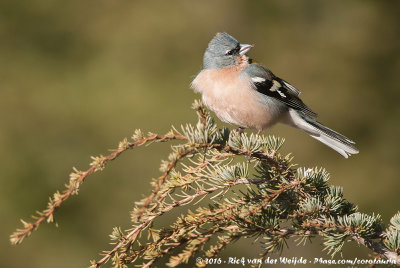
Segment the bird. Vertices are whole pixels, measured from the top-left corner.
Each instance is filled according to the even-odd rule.
[[[277,123],[282,123],[302,130],[315,139],[328,146],[346,158],[353,154],[359,153],[354,141],[316,121],[317,114],[306,105],[299,97],[301,92],[288,82],[276,76],[267,68],[247,56],[248,51],[255,45],[242,44],[226,32],[218,32],[208,44],[203,57],[203,68],[197,75],[191,83],[191,88],[197,93],[201,94],[203,103],[222,121],[238,126],[240,130],[247,129],[257,129],[259,134]]]

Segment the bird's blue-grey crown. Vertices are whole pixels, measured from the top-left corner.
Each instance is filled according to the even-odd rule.
[[[208,47],[204,53],[203,64],[204,69],[216,69],[227,68],[235,66],[238,62],[238,57],[247,53],[247,51],[253,46],[247,45],[241,45],[235,38],[228,34],[224,32],[220,32],[215,35],[213,39],[209,42]]]

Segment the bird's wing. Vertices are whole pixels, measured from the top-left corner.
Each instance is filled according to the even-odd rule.
[[[247,75],[250,77],[255,89],[260,93],[265,95],[276,99],[284,103],[293,109],[301,111],[308,115],[313,117],[317,117],[317,114],[304,104],[302,100],[298,96],[300,95],[300,91],[287,82],[280,78],[275,76],[271,71],[264,67],[258,64],[253,63],[248,66],[243,70],[243,74]]]

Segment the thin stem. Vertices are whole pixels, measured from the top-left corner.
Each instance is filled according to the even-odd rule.
[[[33,222],[27,222],[23,221],[24,229],[19,229],[10,236],[10,240],[12,244],[17,244],[21,243],[23,239],[31,234],[35,230],[46,220],[49,222],[52,222],[54,218],[54,213],[56,209],[60,207],[63,202],[69,198],[69,197],[77,192],[77,188],[88,176],[97,171],[101,169],[98,168],[117,158],[121,154],[129,149],[146,144],[147,143],[156,141],[177,140],[187,140],[187,137],[180,135],[172,135],[168,134],[164,135],[158,135],[154,134],[148,137],[144,137],[134,142],[129,143],[125,146],[111,151],[112,153],[102,158],[100,162],[96,165],[92,165],[90,168],[83,172],[79,172],[78,177],[74,179],[73,184],[68,184],[67,187],[61,194],[57,192],[53,195],[58,197],[56,198],[52,198],[50,203],[48,204],[48,208],[42,211],[37,213],[39,216],[32,216],[37,220]]]
[[[179,201],[176,201],[174,204],[167,206],[153,215],[147,218],[147,219],[137,226],[124,237],[124,240],[120,241],[111,251],[107,252],[103,258],[96,262],[96,265],[93,267],[99,267],[106,262],[121,248],[128,242],[131,243],[135,240],[139,233],[158,217],[171,210],[176,207],[189,204],[195,199],[204,195],[214,192],[218,190],[229,188],[238,185],[247,184],[251,183],[250,179],[242,178],[230,183],[223,186],[209,187],[211,188],[201,190],[194,194],[186,197]]]
[[[382,255],[386,257],[389,260],[391,260],[395,262],[397,266],[400,266],[400,255],[395,252],[389,250],[389,249],[382,245],[368,238],[364,238],[360,236],[356,235],[353,235],[352,238],[354,240],[358,243],[370,249],[376,253],[382,256]]]

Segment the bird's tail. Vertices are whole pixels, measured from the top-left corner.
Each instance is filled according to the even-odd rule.
[[[300,129],[301,129],[307,133],[312,137],[318,140],[333,149],[346,158],[351,155],[359,153],[359,150],[353,145],[356,143],[351,140],[337,132],[333,130],[328,128],[309,116],[301,112],[297,111],[293,109],[289,109],[289,118],[287,123]]]

